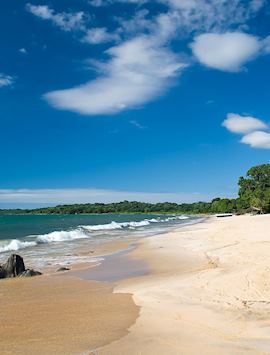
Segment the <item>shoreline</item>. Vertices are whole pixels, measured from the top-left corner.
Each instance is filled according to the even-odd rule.
[[[6,221],[6,231],[4,227],[0,236],[0,262],[4,263],[10,253],[20,253],[30,267],[41,270],[70,265],[80,263],[92,262],[93,256],[98,254],[95,251],[103,248],[99,246],[107,243],[109,241],[134,239],[159,233],[170,230],[185,219],[192,220],[199,218],[180,216],[167,217],[162,215],[156,218],[152,214],[147,217],[136,216],[124,217],[106,217],[99,215],[99,218],[83,216],[74,219],[70,218],[50,221],[45,220],[47,216],[42,217],[41,222],[21,219],[15,221],[15,226],[12,225],[12,219]],[[25,225],[19,233],[17,228],[20,224]],[[52,223],[51,228],[47,227]],[[33,223],[33,227],[28,223]],[[5,219],[3,222],[5,227]],[[10,236],[6,239],[6,235]]]
[[[31,280],[6,280],[10,282],[32,283],[38,289],[37,283],[46,282],[47,288],[55,282],[69,282],[69,296],[65,296],[65,304],[73,298],[72,311],[83,301],[93,315],[106,324],[111,323],[116,330],[112,336],[107,327],[101,326],[97,335],[91,323],[91,317],[85,316],[85,308],[82,314],[74,311],[76,321],[83,321],[89,332],[81,334],[80,325],[74,325],[72,334],[79,337],[78,346],[85,345],[84,352],[113,355],[126,354],[134,355],[167,354],[172,355],[185,354],[236,355],[245,353],[257,355],[270,354],[270,264],[269,260],[270,236],[270,214],[260,216],[236,216],[220,219],[209,216],[205,221],[181,227],[167,233],[136,239],[136,247],[131,251],[127,248],[134,240],[129,242],[120,252],[116,245],[108,247],[114,249],[110,256],[116,265],[123,255],[125,264],[118,263],[119,267],[125,268],[129,265],[135,265],[135,269],[143,262],[148,271],[142,274],[126,275],[118,280],[101,280],[106,282],[86,281],[101,271],[106,273],[108,266],[91,268],[87,265],[76,266],[71,271],[35,278]],[[103,288],[105,303],[97,294],[97,286],[108,288],[106,293]],[[28,345],[25,341],[20,348],[26,353],[32,354]],[[90,276],[79,278],[71,273],[90,272]],[[38,302],[43,305],[43,300],[52,296],[47,290]],[[4,312],[11,311],[11,305],[6,302]],[[113,316],[110,310],[111,305],[116,311]],[[58,302],[50,300],[52,308]],[[18,299],[13,299],[13,310]],[[63,350],[70,340],[66,338]],[[49,321],[54,323],[54,314]],[[63,297],[63,289],[58,296]],[[4,327],[0,325],[0,335]],[[0,311],[3,320],[2,304]],[[40,308],[36,305],[37,315]],[[11,292],[8,286],[5,292]],[[111,269],[114,274],[119,271]],[[79,353],[72,350],[71,354]],[[124,297],[124,301],[117,297]],[[61,354],[66,352],[57,351]]]
[[[79,256],[91,255],[91,257],[99,259],[100,258],[104,260],[84,262],[77,262],[70,264],[70,270],[66,273],[72,272],[72,270],[88,270],[88,268],[91,272],[93,268],[98,268],[105,261],[106,263],[106,258],[115,257],[117,260],[117,255],[123,253],[128,257],[132,254],[131,253],[132,249],[136,250],[141,241],[147,238],[156,237],[181,230],[183,228],[195,225],[202,223],[211,217],[207,216],[202,217],[198,220],[194,221],[188,221],[182,224],[183,225],[176,226],[169,231],[159,231],[158,233],[151,235],[147,235],[139,237],[137,236],[129,236],[122,239],[117,239],[113,240],[105,241],[92,247],[87,251],[84,249],[77,248],[77,252]],[[46,274],[54,274],[56,271],[55,266],[43,268]],[[60,263],[57,267],[61,267]]]
[[[142,239],[151,237],[147,236],[140,238],[132,238],[110,241],[100,244],[91,255],[98,258],[106,256],[102,263],[74,263],[70,271],[56,272],[55,267],[47,268],[42,276],[29,279],[11,279],[1,280],[2,286],[1,294],[5,301],[0,304],[0,346],[3,354],[9,354],[12,348],[12,353],[25,354],[35,354],[39,345],[39,353],[46,354],[54,347],[58,354],[65,354],[67,349],[73,349],[71,353],[77,354],[73,342],[65,335],[70,326],[66,324],[73,323],[72,333],[75,338],[80,337],[78,348],[86,352],[100,347],[120,338],[127,334],[130,327],[137,319],[140,307],[135,305],[131,293],[119,294],[114,291],[119,282],[118,277],[114,280],[86,280],[80,277],[81,272],[88,272],[93,270],[96,275],[105,263],[104,273],[107,274],[106,259],[112,259],[113,264],[119,265],[112,272],[118,274],[119,278],[124,280],[131,276],[135,278],[148,274],[148,266],[146,262],[141,269],[141,262],[135,260],[132,265],[132,254]],[[49,331],[50,325],[58,322],[64,316],[67,320],[62,319],[58,330],[60,334],[56,337]],[[45,308],[49,309],[49,316],[40,323],[40,311]],[[93,317],[98,319],[99,328],[93,328]],[[27,325],[25,332],[21,333],[20,326],[24,321]],[[71,309],[71,315],[66,315],[64,311],[68,304]],[[12,336],[17,338],[16,343],[11,340],[9,332],[12,329]],[[80,322],[82,322],[89,332],[82,331]],[[90,316],[80,315],[81,311],[85,314],[89,308]],[[46,347],[46,342],[52,338],[50,347]],[[112,324],[114,328],[108,332],[108,324]],[[54,285],[58,285],[57,293],[52,290]],[[36,335],[37,330],[42,335],[41,337]],[[121,275],[121,268],[126,271]],[[90,253],[82,249],[82,253]],[[116,310],[113,316],[111,310]],[[65,326],[60,327],[63,321]],[[20,296],[23,289],[23,296]],[[11,342],[13,347],[9,346]]]

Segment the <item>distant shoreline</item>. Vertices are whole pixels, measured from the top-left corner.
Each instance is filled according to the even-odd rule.
[[[222,213],[234,213],[239,212],[236,206],[235,200],[217,198],[209,202],[202,202],[202,201],[191,203],[183,203],[179,204],[171,202],[150,203],[134,201],[123,201],[115,203],[92,203],[59,205],[50,207],[31,208],[0,209],[0,215],[15,214],[92,214],[170,214],[176,214],[178,215],[183,214],[196,215]]]
[[[140,215],[150,215],[148,214],[155,215],[179,215],[179,216],[184,214],[186,215],[199,216],[204,216],[204,215],[208,216],[215,215],[214,213],[202,213],[202,214],[186,212],[177,213],[169,212],[164,212],[160,211],[162,212],[114,212],[94,213],[1,213],[0,211],[0,216],[14,216],[18,215],[23,216],[31,215],[29,216],[40,215],[38,216],[47,215],[60,215],[58,216],[64,215],[68,216],[75,215],[104,215],[135,215],[133,214]]]

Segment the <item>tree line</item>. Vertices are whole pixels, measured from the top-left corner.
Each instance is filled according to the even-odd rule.
[[[0,214],[87,214],[120,213],[145,213],[150,214],[154,213],[183,214],[202,214],[225,213],[236,213],[241,214],[246,212],[255,211],[259,213],[266,213],[270,212],[270,164],[264,164],[253,167],[249,169],[245,177],[240,177],[238,182],[239,188],[238,198],[233,199],[225,198],[216,198],[209,202],[184,203],[180,204],[167,202],[154,204],[134,201],[124,201],[116,203],[93,203],[65,205],[61,205],[53,207],[30,209],[0,209]]]

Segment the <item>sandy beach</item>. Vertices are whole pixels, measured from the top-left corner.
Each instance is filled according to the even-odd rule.
[[[119,340],[100,349],[100,354],[243,354],[270,354],[270,264],[269,260],[270,244],[270,215],[262,216],[240,216],[221,219],[211,218],[206,222],[183,228],[175,232],[145,239],[141,243],[139,248],[133,253],[133,257],[147,259],[151,267],[151,274],[140,278],[122,282],[115,291],[122,293],[131,292],[136,305],[141,306],[140,315],[136,322],[129,330],[129,334]]]
[[[270,215],[261,216],[242,216],[223,218],[209,217],[205,222],[181,228],[173,232],[141,239],[137,247],[122,260],[121,268],[132,259],[131,266],[142,261],[148,265],[148,272],[140,276],[124,279],[111,284],[82,280],[67,273],[41,277],[25,280],[5,280],[1,282],[0,327],[0,347],[3,354],[62,354],[142,354],[270,354],[270,264],[269,260],[270,244]],[[95,278],[94,272],[91,277]]]

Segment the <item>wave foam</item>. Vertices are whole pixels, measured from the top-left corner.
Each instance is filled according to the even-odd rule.
[[[141,221],[120,222],[118,222],[112,221],[111,223],[98,225],[86,225],[80,226],[84,229],[91,231],[113,230],[114,230],[126,228],[134,229],[134,228],[146,226],[150,225],[152,223],[161,223],[168,222],[174,220],[180,220],[189,219],[189,217],[185,216],[174,216],[172,217],[168,217],[164,219],[159,218],[161,217],[149,219],[145,219]]]
[[[122,222],[118,222],[112,221],[112,222],[108,224],[94,225],[88,225],[80,226],[83,228],[89,231],[111,230],[113,230],[127,228],[133,228],[140,227],[149,225],[151,220],[144,220],[142,221],[138,221]]]
[[[153,223],[162,223],[169,222],[175,220],[184,220],[190,218],[187,216],[182,215],[180,216],[175,216],[167,217],[163,219],[160,217],[149,219],[145,219],[140,221],[118,222],[112,221],[111,223],[98,225],[91,225],[81,226],[73,230],[65,231],[55,231],[47,234],[31,236],[36,241],[21,241],[16,239],[12,240],[6,245],[0,245],[0,253],[11,251],[15,251],[29,247],[37,246],[35,245],[40,244],[44,244],[56,242],[73,241],[71,240],[91,238],[91,234],[86,232],[90,232],[123,229],[133,229],[148,226]]]
[[[163,221],[161,222],[166,221],[164,222],[175,220],[185,220],[190,218],[187,216],[182,215],[180,216],[168,217],[165,219],[160,221]]]
[[[90,231],[108,230],[122,229],[122,223],[118,223],[114,221],[110,222],[112,223],[97,225],[85,225],[81,227],[83,228]]]
[[[0,253],[11,251],[16,251],[21,249],[25,249],[25,248],[37,245],[37,243],[35,242],[25,242],[15,239],[11,241],[10,240],[9,244],[5,245],[0,247]]]
[[[64,231],[56,231],[46,234],[37,236],[37,243],[47,243],[56,242],[69,241],[77,239],[82,239],[89,238],[89,237],[83,230],[79,229],[74,229],[76,230]]]

